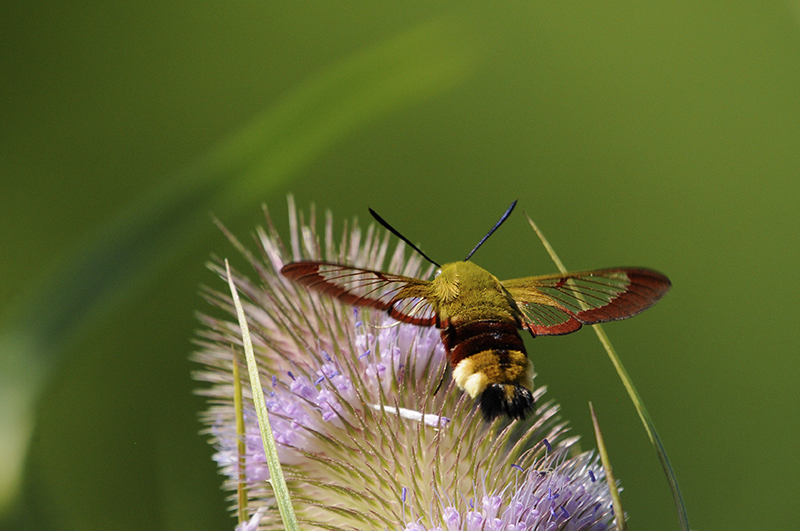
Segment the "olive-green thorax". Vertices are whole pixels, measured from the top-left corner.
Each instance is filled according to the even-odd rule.
[[[519,311],[511,296],[496,277],[484,269],[467,260],[445,264],[441,268],[441,272],[432,282],[429,288],[431,292],[428,298],[435,307],[441,327],[452,326],[480,320],[492,320],[506,322],[519,323]]]

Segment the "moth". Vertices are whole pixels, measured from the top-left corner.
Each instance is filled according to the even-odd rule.
[[[488,421],[502,415],[521,420],[534,410],[533,368],[519,330],[527,330],[533,337],[569,334],[578,330],[583,326],[629,318],[654,305],[672,287],[669,279],[661,273],[647,268],[616,268],[528,277],[502,281],[470,260],[473,254],[508,217],[516,205],[515,200],[501,218],[464,260],[440,265],[435,262],[370,209],[372,217],[438,268],[439,272],[433,280],[426,280],[328,262],[305,261],[286,264],[281,271],[284,276],[309,288],[336,298],[350,305],[384,310],[395,320],[420,326],[434,326],[441,330],[441,336],[456,385],[478,402],[484,418]]]

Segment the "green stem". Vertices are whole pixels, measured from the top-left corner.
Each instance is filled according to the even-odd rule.
[[[245,468],[246,464],[245,457],[246,450],[245,439],[245,430],[243,414],[243,398],[241,381],[239,371],[239,362],[234,349],[232,349],[233,356],[232,360],[234,388],[234,405],[236,420],[238,467],[237,498],[238,499],[237,508],[239,524],[242,525],[247,521],[247,507],[248,503],[246,483],[246,477]]]
[[[610,461],[602,434],[591,400],[589,405],[600,457],[605,472],[606,482],[609,488],[612,499],[612,504],[618,531],[626,531],[627,527],[618,487],[613,472]]]
[[[592,326],[605,349],[631,399],[649,438],[655,449],[668,481],[678,513],[679,520],[682,531],[690,531],[687,512],[685,506],[674,471],[669,460],[665,449],[652,420],[640,396],[611,343],[600,324]],[[526,215],[527,219],[561,273],[566,274],[567,270],[548,241],[535,223]]]

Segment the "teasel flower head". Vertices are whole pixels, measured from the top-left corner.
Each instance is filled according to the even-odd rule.
[[[257,230],[257,256],[228,234],[255,272],[257,281],[234,271],[234,283],[243,297],[272,429],[293,505],[302,529],[345,529],[474,531],[481,530],[605,530],[612,523],[611,500],[602,467],[593,453],[578,453],[555,404],[543,401],[544,387],[535,390],[537,410],[525,421],[497,419],[487,424],[469,397],[457,389],[451,379],[438,329],[397,323],[381,311],[356,309],[292,283],[279,273],[285,263],[302,260],[319,260],[425,278],[433,272],[422,270],[420,257],[405,258],[402,242],[389,254],[389,235],[370,227],[363,231],[356,222],[345,226],[340,242],[335,242],[332,215],[326,214],[323,234],[317,234],[314,208],[306,220],[289,197],[290,243],[287,250],[267,214],[267,228]],[[244,454],[238,449],[232,366],[236,351],[241,349],[241,335],[229,294],[206,288],[205,298],[232,317],[221,319],[203,315],[194,359],[204,366],[195,376],[206,384],[199,392],[208,398],[208,409],[201,415],[227,489],[233,491],[242,483],[247,487],[247,520],[241,529],[283,529],[275,502],[249,387],[244,380]],[[213,262],[211,268],[224,276],[222,263]]]

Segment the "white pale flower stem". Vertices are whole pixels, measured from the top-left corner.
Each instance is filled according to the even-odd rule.
[[[287,531],[298,531],[299,529],[297,521],[278,457],[274,439],[270,425],[268,415],[261,384],[247,322],[231,273],[229,263],[225,260],[227,279],[241,330],[242,338],[255,408],[270,474],[270,480],[282,520]]]
[[[679,522],[683,531],[690,531],[687,513],[675,474],[654,424],[642,400],[631,379],[601,325],[597,324],[592,326],[601,343],[604,347],[631,399],[660,460],[672,492],[674,501],[678,512]],[[533,220],[526,214],[528,221],[561,273],[566,274],[567,270],[548,241]]]

